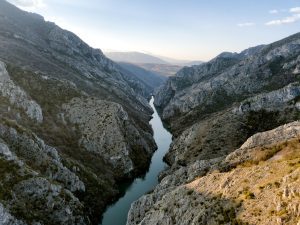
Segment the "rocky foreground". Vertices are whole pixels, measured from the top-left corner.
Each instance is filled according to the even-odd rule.
[[[144,196],[132,205],[127,224],[178,224],[183,225],[198,224],[297,224],[300,220],[300,190],[299,186],[300,172],[300,122],[297,121],[263,133],[258,133],[250,138],[238,149],[226,156],[210,160],[199,160],[190,165],[183,167],[164,177],[152,193]]]
[[[98,224],[105,207],[119,196],[118,182],[130,179],[146,170],[156,146],[152,136],[153,132],[149,122],[153,112],[147,101],[156,86],[163,81],[153,76],[153,82],[148,82],[150,77],[141,77],[137,74],[121,69],[119,65],[106,58],[100,50],[91,48],[74,34],[46,21],[39,15],[22,11],[5,1],[0,1],[0,224]]]
[[[156,94],[155,103],[159,110],[164,121],[174,135],[174,139],[165,158],[170,167],[159,176],[160,184],[150,193],[141,198],[133,204],[128,216],[128,225],[137,224],[143,225],[150,224],[268,224],[300,224],[300,184],[299,180],[300,170],[300,121],[300,109],[299,105],[300,87],[299,79],[300,71],[300,33],[272,44],[248,49],[240,53],[222,53],[214,59],[199,66],[187,67],[178,72],[176,76],[169,79]]]

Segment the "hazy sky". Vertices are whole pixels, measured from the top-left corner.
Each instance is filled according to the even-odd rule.
[[[240,51],[248,47],[275,41],[300,31],[300,0],[8,0],[16,5],[30,11],[36,12],[44,16],[46,20],[52,21],[62,27],[75,33],[92,46],[103,50],[130,51],[138,51],[171,57],[179,59],[200,60],[208,60],[223,51]]]

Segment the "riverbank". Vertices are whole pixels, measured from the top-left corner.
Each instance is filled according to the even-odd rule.
[[[150,123],[154,131],[154,138],[156,142],[158,149],[153,155],[149,169],[145,176],[141,178],[136,178],[127,188],[125,195],[122,197],[115,203],[107,208],[107,209],[103,215],[103,219],[101,225],[125,225],[127,220],[127,215],[129,210],[132,203],[141,197],[141,196],[150,191],[158,184],[158,176],[160,172],[164,170],[167,166],[163,161],[163,157],[167,152],[169,148],[170,144],[172,140],[172,135],[165,129],[159,116],[153,104],[155,98],[151,97],[150,104],[154,111],[153,117]]]

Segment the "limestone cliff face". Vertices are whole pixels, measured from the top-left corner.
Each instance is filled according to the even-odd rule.
[[[0,62],[0,88],[1,96],[8,99],[10,103],[11,104],[15,105],[15,106],[23,109],[30,118],[37,121],[38,122],[42,122],[43,118],[42,111],[41,107],[33,100],[29,98],[25,91],[24,91],[11,80],[3,62]]]
[[[249,138],[241,147],[225,157],[217,158],[213,160],[201,160],[176,170],[176,172],[166,175],[152,193],[145,195],[131,206],[127,224],[188,224],[296,224],[300,222],[299,195],[300,197],[299,180],[300,153],[299,148],[300,122],[296,121],[266,132],[259,133]]]
[[[159,175],[160,182],[153,192],[144,196],[132,204],[127,224],[283,224],[299,224],[299,153],[299,97],[300,93],[299,72],[300,34],[295,35],[269,45],[251,48],[239,53],[223,53],[207,63],[197,66],[184,68],[166,82],[156,94],[155,103],[174,137],[170,148],[164,159],[171,166]]]
[[[207,63],[189,68],[185,68],[177,74],[174,78],[170,78],[157,94],[155,103],[162,111],[162,115],[165,120],[169,122],[174,129],[178,128],[178,117],[182,121],[182,125],[190,121],[198,114],[200,118],[228,107],[235,102],[239,102],[250,97],[264,92],[276,90],[285,86],[294,81],[297,81],[297,75],[299,75],[300,34],[296,34],[281,41],[265,46],[261,46],[247,50],[239,54],[221,54],[214,59]]]
[[[88,151],[98,154],[104,158],[108,162],[120,173],[127,174],[128,176],[135,171],[137,174],[142,168],[142,162],[134,159],[133,155],[138,154],[140,158],[144,158],[149,159],[153,152],[153,148],[147,144],[151,138],[150,134],[146,135],[141,129],[139,130],[134,125],[126,112],[120,104],[99,100],[92,98],[83,98],[85,99],[74,98],[67,104],[63,105],[63,109],[66,111],[65,118],[69,120],[72,124],[78,125],[82,135],[78,144]]]
[[[16,217],[22,222],[15,222],[20,224],[33,222],[48,223],[85,224],[87,219],[84,215],[84,208],[82,204],[75,195],[76,192],[85,192],[85,186],[76,173],[65,167],[56,149],[47,145],[33,133],[22,128],[13,121],[1,119],[0,132],[1,149],[0,153],[1,169],[1,196],[4,218],[4,224],[12,224]]]
[[[223,53],[207,63],[189,68],[185,68],[177,74],[174,78],[170,78],[157,94],[155,103],[160,110],[162,117],[169,126],[175,138],[166,159],[169,164],[176,162],[180,164],[185,164],[196,159],[206,159],[219,157],[228,154],[240,145],[250,136],[258,132],[267,130],[288,122],[298,119],[299,106],[298,102],[299,92],[299,65],[300,37],[298,33],[292,36],[272,44],[248,49],[240,53]]]
[[[5,1],[0,1],[0,172],[0,216],[0,223],[7,224],[98,224],[105,207],[119,195],[118,182],[126,179],[130,179],[146,170],[156,146],[152,136],[153,131],[149,123],[153,112],[147,101],[154,88],[146,84],[143,77],[122,71],[118,65],[104,56],[101,50],[91,48],[74,34],[44,20],[41,16],[22,11]]]

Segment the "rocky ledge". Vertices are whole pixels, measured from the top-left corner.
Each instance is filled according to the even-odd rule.
[[[257,134],[249,138],[241,147],[225,157],[212,160],[200,160],[191,165],[179,169],[174,173],[165,176],[153,192],[144,196],[132,205],[128,219],[127,225],[138,224],[142,225],[151,224],[244,224],[296,224],[300,222],[299,198],[300,194],[299,182],[300,172],[300,144],[299,140],[300,134],[300,122],[298,121],[277,128],[273,130]]]
[[[299,98],[300,94],[299,73],[300,34],[298,33],[287,38],[268,45],[251,48],[239,53],[223,53],[212,60],[197,66],[184,68],[166,82],[156,94],[155,104],[165,123],[173,134],[173,140],[170,148],[164,159],[171,166],[159,175],[160,182],[153,192],[142,197],[132,205],[128,218],[127,224],[225,224],[299,224],[299,161],[299,121],[300,117]]]

